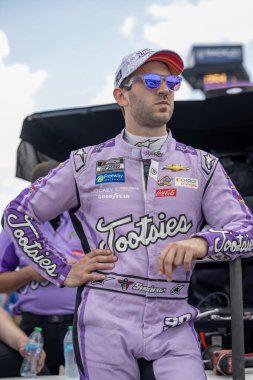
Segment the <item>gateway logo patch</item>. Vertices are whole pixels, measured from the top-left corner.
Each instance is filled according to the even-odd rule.
[[[95,183],[97,184],[113,182],[125,182],[125,177],[124,172],[112,172],[108,173],[100,174],[96,175],[96,179]]]

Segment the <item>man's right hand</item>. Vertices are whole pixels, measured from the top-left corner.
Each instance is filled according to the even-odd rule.
[[[78,261],[72,264],[72,267],[65,280],[64,279],[63,285],[70,287],[77,287],[89,281],[97,281],[105,279],[106,275],[96,273],[92,273],[98,270],[110,270],[114,268],[117,257],[112,255],[112,251],[103,249],[94,249]]]

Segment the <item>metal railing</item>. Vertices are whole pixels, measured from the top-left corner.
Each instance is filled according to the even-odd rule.
[[[242,278],[242,272],[241,259],[240,257],[235,260],[230,262],[229,261],[230,284],[231,315],[231,327],[232,349],[232,358],[233,380],[245,380],[245,373],[244,350],[244,332],[243,309],[243,301]]]

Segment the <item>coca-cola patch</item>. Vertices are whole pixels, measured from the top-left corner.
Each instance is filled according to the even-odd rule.
[[[155,193],[155,197],[165,197],[176,196],[177,189],[173,188],[169,189],[157,189]]]

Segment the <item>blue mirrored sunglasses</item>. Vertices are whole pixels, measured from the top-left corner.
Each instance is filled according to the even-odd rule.
[[[149,73],[151,74],[142,74],[131,78],[128,83],[123,86],[129,88],[130,88],[135,80],[142,80],[146,87],[146,88],[151,89],[155,89],[159,88],[163,80],[165,81],[169,89],[173,91],[178,91],[180,87],[182,79],[183,78],[175,75],[162,76],[162,75],[155,74]]]

